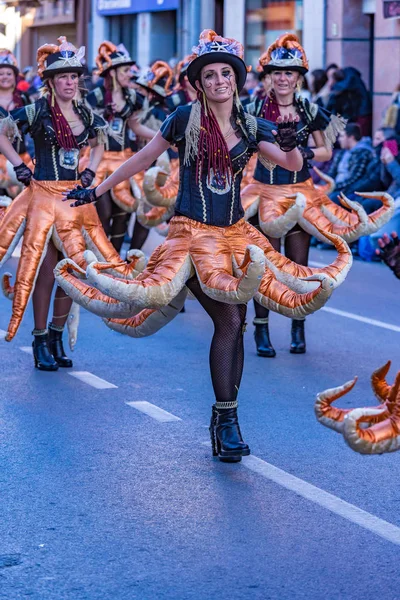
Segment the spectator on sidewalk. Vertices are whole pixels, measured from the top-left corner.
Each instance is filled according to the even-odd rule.
[[[312,71],[310,77],[310,81],[311,101],[320,105],[320,106],[325,107],[327,103],[330,93],[330,87],[327,87],[328,79],[326,72],[322,69],[317,69]]]
[[[370,95],[362,79],[359,71],[353,67],[347,67],[343,69],[337,70],[332,74],[335,80],[330,97],[328,102],[327,109],[346,118],[350,122],[355,122],[360,125],[362,136],[371,135],[372,111],[372,104]]]
[[[339,192],[349,195],[356,191],[359,191],[359,184],[367,175],[370,169],[376,169],[378,162],[377,158],[373,150],[370,138],[362,138],[361,134],[361,130],[358,124],[350,123],[339,136],[339,142],[341,150],[336,153],[333,161],[328,173],[335,181],[335,191],[329,196],[333,201],[339,204],[337,196]]]
[[[400,110],[399,112],[400,104],[400,84],[396,86],[396,87],[392,97],[390,106],[386,110],[383,120],[383,127],[391,128],[394,129],[397,135],[400,135]]]

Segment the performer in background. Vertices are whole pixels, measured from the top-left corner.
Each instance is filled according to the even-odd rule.
[[[389,219],[393,210],[393,200],[382,192],[367,194],[378,199],[384,204],[372,215],[367,215],[360,204],[343,198],[346,208],[352,208],[351,212],[331,201],[324,190],[314,186],[309,170],[309,161],[313,159],[322,162],[330,159],[332,146],[338,134],[345,129],[346,121],[340,117],[333,115],[321,106],[311,103],[300,95],[303,78],[308,70],[308,61],[304,50],[294,34],[286,34],[279,37],[258,60],[264,75],[264,87],[269,90],[266,97],[258,99],[245,110],[275,123],[278,119],[292,114],[297,116],[297,144],[303,158],[301,167],[293,171],[259,157],[252,182],[242,192],[242,202],[247,218],[265,234],[275,249],[279,251],[283,237],[285,256],[301,265],[307,265],[311,236],[315,236],[324,241],[330,243],[326,234],[333,233],[339,235],[349,243],[375,230]],[[269,310],[255,302],[254,333],[258,355],[273,358],[276,354],[269,337]],[[301,354],[306,352],[306,344],[303,318],[293,318],[292,323],[290,353]]]
[[[28,187],[10,204],[0,225],[0,267],[10,257],[19,240],[23,239],[15,286],[9,293],[13,298],[12,316],[5,340],[10,341],[17,332],[31,294],[33,299],[34,326],[33,354],[36,368],[54,372],[60,367],[72,367],[72,361],[65,354],[62,341],[62,335],[72,301],[60,287],[55,290],[53,317],[47,329],[48,312],[54,285],[54,268],[63,255],[72,257],[82,268],[86,266],[84,252],[88,246],[99,258],[120,264],[114,271],[126,276],[133,271],[136,264],[122,265],[118,254],[106,237],[94,206],[75,211],[61,201],[61,193],[79,181],[84,188],[90,185],[101,160],[107,135],[107,123],[84,104],[75,102],[80,74],[83,70],[84,47],[78,50],[63,37],[59,37],[59,45],[46,44],[37,49],[38,72],[42,79],[44,95],[34,103],[7,113],[2,109],[0,124],[0,149],[13,165],[18,180]],[[35,168],[34,173],[24,164],[10,143],[18,134],[17,125],[23,133],[31,133],[35,147]],[[80,151],[89,144],[91,148],[88,167],[82,172],[78,172]]]
[[[104,41],[99,47],[96,62],[99,74],[104,80],[104,85],[95,88],[87,97],[87,102],[100,113],[109,125],[109,132],[106,144],[106,150],[96,174],[96,183],[99,183],[118,168],[126,160],[131,156],[134,142],[130,134],[130,130],[138,137],[149,140],[155,135],[153,130],[141,124],[140,117],[143,106],[144,98],[135,90],[130,87],[132,74],[130,69],[135,63],[124,48],[115,46],[112,42]],[[121,250],[130,215],[137,208],[140,197],[140,189],[134,194],[130,180],[123,182],[108,192],[97,204],[97,208],[103,227],[117,251]]]

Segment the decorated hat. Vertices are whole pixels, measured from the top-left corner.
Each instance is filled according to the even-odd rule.
[[[98,55],[96,58],[96,64],[98,68],[98,74],[102,77],[104,77],[113,69],[123,66],[137,64],[130,56],[127,50],[123,44],[121,44],[117,47],[111,42],[105,41],[99,46]]]
[[[82,62],[85,55],[85,47],[81,47],[77,50],[73,44],[68,42],[66,36],[60,36],[57,41],[61,45],[49,44],[42,45],[38,50],[37,54],[38,74],[42,79],[46,79],[60,73],[73,72],[78,74],[82,74],[84,70]]]
[[[18,66],[17,61],[13,53],[9,50],[4,48],[0,48],[0,68],[5,67],[11,68],[14,71],[16,78],[19,74],[19,70]]]
[[[136,80],[136,84],[164,98],[171,94],[171,86],[173,79],[173,73],[171,68],[165,61],[155,61],[151,67],[142,73],[140,75]]]
[[[200,73],[203,67],[212,63],[225,63],[231,65],[235,71],[236,75],[238,91],[242,89],[246,80],[247,73],[247,69],[243,60],[244,52],[242,44],[236,40],[219,36],[212,30],[208,29],[203,31],[200,36],[199,45],[193,48],[194,58],[189,64],[187,68],[187,75],[190,83],[196,89],[195,83],[200,77]]]
[[[184,78],[187,74],[187,70],[189,63],[197,56],[193,55],[188,55],[176,65],[175,72],[175,77],[177,84],[177,85],[182,84]]]
[[[304,75],[308,70],[308,61],[305,52],[296,35],[287,33],[280,36],[274,43],[270,45],[266,52],[259,58],[259,63],[264,73],[267,74],[275,70],[286,70],[297,71]]]

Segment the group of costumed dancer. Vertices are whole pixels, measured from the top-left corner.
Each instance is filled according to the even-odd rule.
[[[31,295],[34,315],[33,351],[36,368],[49,371],[73,365],[63,349],[62,333],[73,302],[100,316],[109,328],[135,338],[153,334],[180,313],[189,290],[212,319],[214,330],[210,352],[210,370],[215,397],[210,426],[213,455],[226,462],[237,462],[251,451],[240,433],[237,410],[244,355],[243,342],[247,303],[254,298],[257,352],[263,357],[275,354],[269,339],[268,318],[270,309],[293,319],[291,352],[305,352],[303,319],[323,306],[346,277],[353,258],[346,242],[376,230],[392,216],[393,200],[380,192],[383,207],[368,217],[358,204],[343,200],[345,208],[336,206],[310,182],[309,159],[328,160],[335,137],[343,129],[345,121],[302,99],[298,92],[308,61],[295,35],[283,35],[259,58],[267,89],[265,98],[249,105],[246,113],[238,97],[248,75],[241,43],[205,30],[193,52],[180,63],[174,86],[172,70],[160,60],[132,81],[132,61],[125,50],[104,41],[96,61],[105,84],[86,95],[79,87],[84,52],[59,37],[59,45],[47,44],[38,49],[38,72],[43,81],[42,96],[27,106],[2,103],[0,115],[0,150],[13,167],[18,181],[26,186],[0,217],[0,266],[4,264],[22,238],[21,255],[13,288],[7,275],[2,284],[13,303],[6,339],[10,342],[17,332]],[[325,268],[307,267],[310,234],[334,245],[339,256]],[[168,221],[166,240],[153,251],[148,263],[140,249],[150,225]],[[123,263],[119,255],[130,214],[137,209],[136,240]],[[33,174],[12,143],[29,132],[35,153]],[[49,307],[55,282],[53,317],[47,327]],[[259,154],[252,182],[249,160]],[[0,65],[0,73],[12,63],[5,58]],[[285,256],[279,253],[281,238],[285,238]],[[243,171],[246,185],[241,193]]]

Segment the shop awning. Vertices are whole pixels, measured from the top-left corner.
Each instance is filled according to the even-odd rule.
[[[105,16],[109,15],[128,14],[159,11],[174,10],[179,8],[179,0],[97,0],[97,10],[99,14]]]

